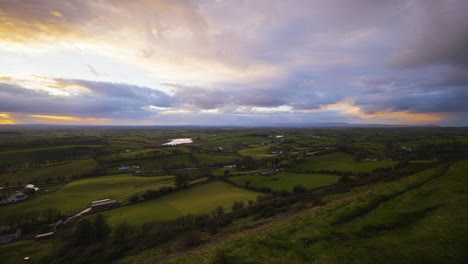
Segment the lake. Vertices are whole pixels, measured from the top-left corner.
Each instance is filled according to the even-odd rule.
[[[162,144],[164,145],[176,145],[189,143],[193,143],[192,139],[190,138],[177,138],[175,139],[171,139],[171,141],[167,143]]]

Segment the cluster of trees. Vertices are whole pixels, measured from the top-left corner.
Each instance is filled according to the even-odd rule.
[[[155,190],[148,190],[142,194],[141,195],[135,194],[131,195],[128,199],[129,202],[131,203],[135,203],[140,201],[141,200],[147,200],[156,198],[162,196],[171,192],[175,190],[175,188],[171,186],[163,186]]]
[[[57,222],[62,216],[61,212],[55,208],[47,208],[47,209],[28,212],[26,213],[19,213],[8,215],[6,220],[8,224],[11,228],[22,228],[22,235],[32,232],[36,230],[47,231],[50,229],[49,224]]]
[[[92,220],[88,219],[83,219],[78,222],[75,229],[74,234],[74,240],[76,244],[82,245],[86,245],[106,240],[110,235],[112,230],[107,221],[107,218],[101,214],[97,214]]]

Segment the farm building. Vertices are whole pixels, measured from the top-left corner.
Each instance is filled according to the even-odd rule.
[[[17,239],[21,236],[21,229],[13,229],[9,228],[11,229],[6,229],[0,230],[0,244],[8,243],[13,241]]]
[[[39,188],[32,184],[27,184],[29,185],[26,185],[24,189],[31,189],[35,191],[38,191],[39,189]]]
[[[51,237],[56,233],[54,232],[47,232],[49,233],[45,233],[37,235],[33,238],[36,240],[39,240],[46,239]]]
[[[267,175],[272,175],[277,174],[284,171],[284,169],[280,168],[276,169],[275,169],[260,173],[260,174],[264,176]]]
[[[90,204],[92,205],[90,206],[92,210],[96,210],[105,209],[109,208],[115,205],[116,205],[117,201],[116,200],[104,199],[105,200],[94,201]]]
[[[117,169],[120,170],[129,170],[130,168],[130,167],[126,165],[122,165]]]
[[[7,198],[2,201],[3,204],[8,204],[15,203],[17,202],[22,201],[28,198],[28,196],[22,192],[20,191],[19,191]]]

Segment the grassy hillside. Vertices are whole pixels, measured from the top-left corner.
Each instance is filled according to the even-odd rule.
[[[369,172],[377,168],[386,167],[390,167],[394,166],[397,162],[393,161],[359,162],[354,161],[351,155],[341,152],[333,153],[321,156],[315,156],[308,158],[297,164],[293,168],[294,170],[299,171],[303,171],[336,170],[340,171],[361,172]]]
[[[466,250],[468,243],[468,209],[466,205],[468,201],[468,178],[464,176],[468,168],[468,161],[462,161],[447,168],[442,167],[418,173],[402,180],[359,189],[340,197],[324,206],[310,211],[287,222],[281,222],[263,231],[230,241],[173,261],[169,263],[465,263],[467,259]]]
[[[245,185],[248,180],[252,186],[261,187],[265,187],[274,190],[286,190],[291,191],[295,185],[300,184],[309,189],[316,188],[318,187],[335,183],[340,177],[336,175],[324,174],[298,173],[287,172],[283,172],[278,174],[265,176],[261,175],[243,175],[235,176],[228,179],[233,182],[240,185]]]
[[[141,224],[149,221],[174,219],[180,216],[188,214],[193,214],[208,213],[218,206],[223,206],[226,212],[231,211],[231,207],[234,201],[242,201],[255,200],[259,193],[254,192],[242,189],[223,182],[216,181],[201,185],[164,196],[160,198],[139,203],[122,208],[122,216],[120,208],[104,212],[105,216],[109,216],[109,223],[114,224],[126,221],[133,224]]]
[[[124,174],[118,175],[104,176],[74,181],[64,185],[54,190],[47,191],[43,190],[36,194],[34,198],[23,202],[0,207],[0,224],[6,225],[7,216],[22,213],[22,214],[35,211],[43,210],[49,208],[56,208],[64,213],[71,212],[75,212],[88,207],[91,201],[108,198],[114,199],[125,204],[130,194],[139,193],[149,189],[156,189],[162,186],[171,186],[174,182],[174,176],[146,177],[137,177]]]

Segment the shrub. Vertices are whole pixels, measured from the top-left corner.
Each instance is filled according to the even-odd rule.
[[[139,201],[139,196],[136,194],[134,194],[132,195],[128,198],[129,203],[130,202],[131,203],[135,203]]]
[[[238,211],[244,208],[244,202],[242,201],[235,201],[232,206],[232,210],[235,212],[236,211]]]
[[[293,188],[293,192],[296,194],[301,194],[306,192],[306,188],[303,186],[299,184],[297,186],[296,184]]]
[[[181,246],[185,248],[193,247],[194,246],[198,245],[201,241],[201,237],[200,232],[196,230],[191,230],[193,231],[189,231],[184,234],[181,240]]]

